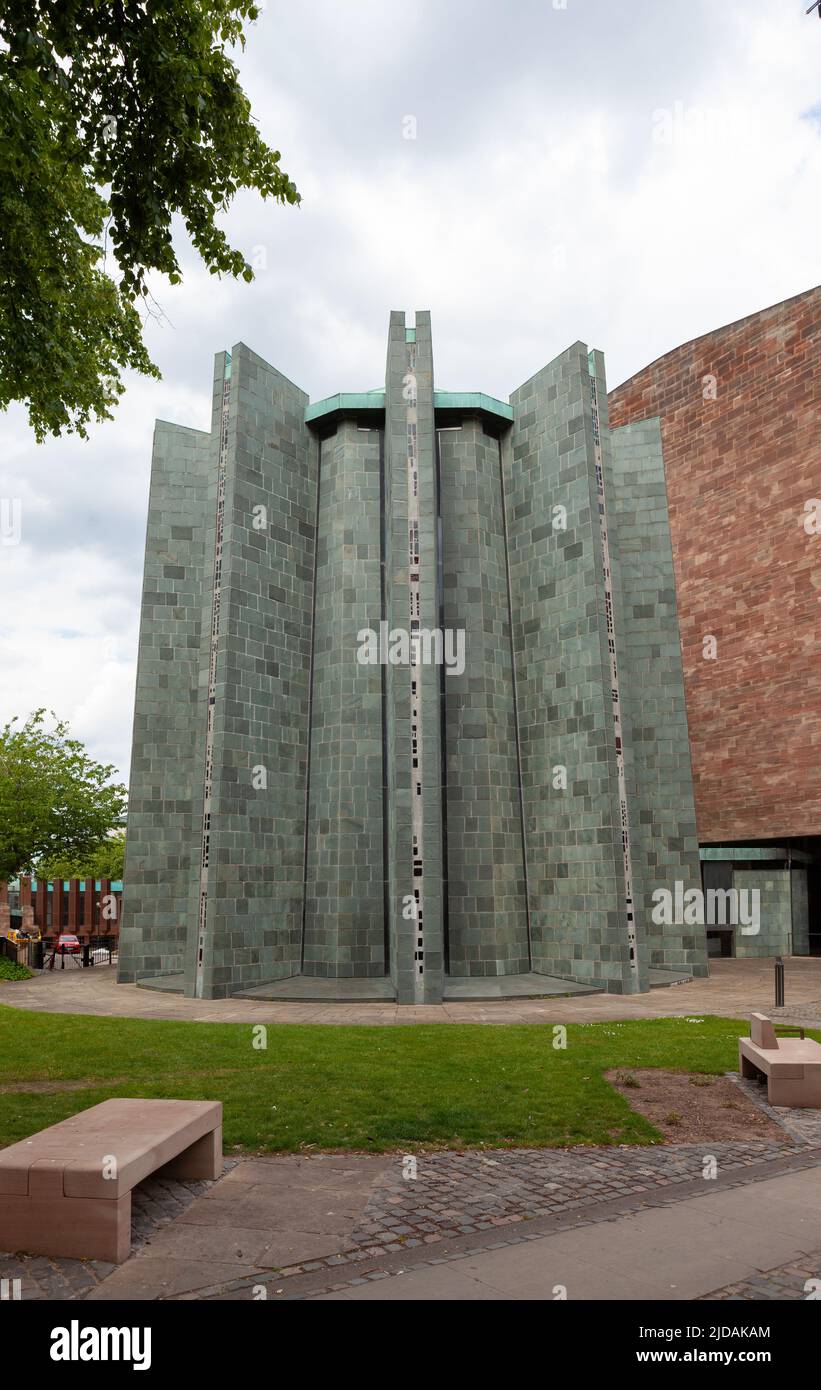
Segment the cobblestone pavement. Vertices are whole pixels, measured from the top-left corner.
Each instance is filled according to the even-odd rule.
[[[637,1194],[651,1194],[670,1185],[703,1179],[705,1157],[715,1157],[719,1171],[729,1172],[794,1153],[795,1145],[785,1138],[784,1144],[759,1142],[602,1149],[517,1150],[416,1155],[416,1178],[404,1178],[406,1160],[398,1160],[377,1184],[359,1228],[353,1233],[352,1249],[368,1255],[381,1255],[399,1247],[408,1249],[461,1235],[471,1234]],[[298,1266],[282,1273],[301,1272]]]
[[[814,1251],[801,1258],[801,1260],[759,1273],[750,1279],[733,1284],[701,1296],[701,1301],[728,1301],[801,1300],[806,1301],[811,1295],[815,1299],[821,1298],[821,1251]]]
[[[814,1146],[821,1145],[821,1110],[770,1106],[768,1102],[766,1085],[731,1072],[726,1074],[766,1115],[784,1128],[788,1135],[798,1142]]]
[[[0,1279],[12,1281],[20,1280],[20,1297],[26,1300],[82,1300],[118,1267],[105,1261],[27,1255],[17,1255],[0,1252]],[[187,1182],[153,1177],[132,1191],[132,1257],[149,1242],[157,1232],[170,1224],[214,1184],[203,1181]],[[228,1159],[225,1165],[226,1172],[236,1164],[236,1159]],[[9,1296],[14,1291],[10,1283]]]

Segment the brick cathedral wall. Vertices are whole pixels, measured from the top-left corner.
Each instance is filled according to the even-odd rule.
[[[702,842],[821,834],[821,666],[821,536],[805,531],[805,502],[821,495],[821,369],[821,287],[681,345],[608,394],[611,428],[659,415],[661,424],[693,766],[698,834]],[[703,656],[705,637],[716,638],[716,659]]]

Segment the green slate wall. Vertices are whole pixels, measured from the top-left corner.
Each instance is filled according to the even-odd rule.
[[[747,891],[746,905],[751,907],[750,890],[759,891],[760,931],[756,934],[743,934],[740,924],[735,927],[734,936],[735,956],[740,957],[767,957],[792,954],[792,904],[790,870],[764,869],[734,869],[733,871],[733,887],[740,892]]]
[[[465,632],[465,671],[445,676],[445,713],[449,963],[451,976],[493,976],[526,972],[530,968],[517,753],[499,440],[485,432],[477,419],[466,419],[461,429],[439,431],[442,500],[444,627]]]
[[[603,608],[600,602],[601,552],[593,526],[592,429],[587,351],[579,342],[545,367],[511,396],[515,422],[504,449],[509,549],[534,970],[620,991],[631,988],[626,939],[623,877],[618,853],[619,825],[612,721],[603,666]],[[566,507],[566,530],[553,527],[553,506]],[[566,768],[567,790],[553,788],[557,767]]]
[[[381,976],[385,973],[382,829],[382,756],[381,669],[357,662],[358,634],[362,629],[380,630],[380,432],[359,429],[349,420],[321,444],[319,526],[313,650],[313,679],[304,973],[326,977]]]
[[[618,428],[612,432],[613,512],[617,529],[623,606],[625,615],[622,666],[625,676],[634,790],[638,815],[633,848],[635,899],[641,916],[649,967],[707,973],[704,931],[679,925],[661,926],[652,922],[652,891],[681,881],[684,892],[701,886],[698,847],[672,553],[668,519],[660,427],[658,418]]]
[[[146,976],[177,973],[183,969],[191,876],[199,861],[201,805],[195,798],[200,769],[200,732],[197,710],[204,554],[203,536],[209,489],[215,466],[210,434],[158,420],[154,434],[139,642],[118,979],[127,983]]]
[[[203,997],[217,997],[299,971],[301,948],[311,625],[317,476],[316,448],[303,423],[307,395],[241,344],[232,353],[221,615],[217,686],[213,808]],[[199,715],[204,729],[207,715],[208,642],[202,642]],[[252,524],[255,506],[267,506],[267,526],[260,532]],[[254,787],[254,768],[265,768],[266,785]],[[213,555],[213,524],[210,520],[205,549]],[[210,629],[210,590],[206,583],[207,633]],[[192,962],[189,958],[187,990],[193,992]]]

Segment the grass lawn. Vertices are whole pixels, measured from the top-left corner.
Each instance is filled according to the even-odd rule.
[[[660,1137],[601,1076],[610,1067],[656,1067],[715,1074],[737,1066],[737,1038],[747,1025],[720,1018],[670,1019],[568,1026],[566,1050],[554,1050],[552,1026],[443,1025],[371,1027],[268,1025],[266,1050],[256,1050],[252,1025],[121,1019],[27,1012],[0,1006],[0,1147],[111,1096],[210,1098],[224,1102],[224,1145],[250,1151],[291,1151],[303,1148],[379,1151],[436,1147],[650,1143]],[[54,1082],[87,1084],[50,1093],[35,1087]]]

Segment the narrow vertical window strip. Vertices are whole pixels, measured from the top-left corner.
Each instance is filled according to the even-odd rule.
[[[202,998],[205,962],[205,940],[207,919],[214,750],[217,661],[219,646],[226,476],[230,411],[231,375],[231,355],[226,352],[225,356],[218,453],[217,494],[215,526],[215,545],[212,590],[212,613],[209,644],[209,655],[203,808],[201,839],[198,927],[195,978],[195,995]]]
[[[596,478],[597,502],[601,540],[607,638],[611,685],[612,714],[615,739],[624,889],[630,969],[634,979],[638,979],[637,943],[632,880],[632,860],[627,795],[621,705],[613,609],[612,579],[609,547],[597,387],[595,379],[591,374],[590,381],[595,474]]]

